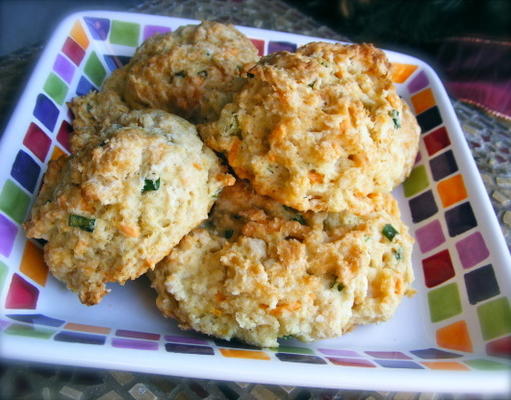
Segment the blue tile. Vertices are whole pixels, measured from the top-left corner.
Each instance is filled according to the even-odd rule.
[[[449,150],[430,160],[430,164],[432,175],[435,181],[438,181],[451,174],[457,171],[458,167],[453,154],[452,150]]]
[[[55,335],[54,340],[58,341],[74,343],[93,344],[98,345],[102,345],[106,342],[106,337],[104,336],[88,334],[68,331],[62,331]]]
[[[41,314],[12,314],[6,316],[10,318],[19,321],[33,324],[46,325],[46,326],[59,327],[65,323],[65,321],[53,318],[51,318]]]
[[[456,236],[469,230],[477,226],[477,222],[474,215],[472,208],[469,202],[465,202],[445,212],[445,217],[448,228],[449,234],[452,237]]]
[[[33,192],[36,186],[41,170],[39,166],[27,153],[22,150],[20,150],[17,155],[13,164],[11,171],[11,176],[18,182],[26,189],[31,192]]]
[[[102,40],[102,41],[106,39],[108,35],[110,27],[110,19],[91,17],[84,17],[85,21],[90,33],[95,40]]]
[[[212,355],[214,355],[214,351],[211,347],[196,345],[183,344],[171,343],[166,343],[165,346],[166,351],[169,352],[189,354]]]
[[[113,71],[127,64],[131,58],[131,57],[126,56],[108,55],[103,55],[105,62],[110,70],[111,71]]]
[[[492,265],[489,264],[465,274],[464,278],[468,296],[471,305],[498,295],[500,291]]]
[[[36,104],[33,113],[36,118],[47,128],[52,132],[54,128],[59,114],[59,109],[47,96],[43,94],[39,94],[36,100]]]
[[[427,348],[429,349],[414,350],[410,352],[420,358],[425,359],[449,359],[462,357],[462,355],[434,348]]]
[[[79,82],[76,91],[77,96],[81,96],[85,95],[90,92],[97,89],[92,83],[83,76],[82,75]]]
[[[280,51],[284,51],[293,52],[296,50],[297,46],[295,43],[280,41],[270,41],[268,44],[268,54],[269,54]]]
[[[386,368],[395,368],[416,369],[423,369],[425,368],[416,363],[411,361],[399,360],[375,360],[377,363]]]

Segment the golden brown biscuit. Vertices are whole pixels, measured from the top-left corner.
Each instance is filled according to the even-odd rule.
[[[389,192],[409,174],[418,149],[419,127],[408,107],[399,97],[391,81],[389,63],[383,52],[367,44],[346,46],[339,44],[311,43],[298,49],[296,54],[281,52],[264,57],[248,73],[249,79],[233,102],[225,106],[218,121],[200,126],[198,131],[207,144],[215,150],[225,153],[229,163],[239,177],[249,179],[257,192],[269,196],[282,203],[300,210],[327,211],[341,211],[347,209],[366,212],[368,203],[360,200],[373,192]]]
[[[207,222],[184,237],[180,243],[151,273],[152,285],[158,291],[157,305],[164,315],[177,319],[183,329],[189,328],[225,339],[237,338],[251,344],[266,347],[278,346],[277,338],[291,335],[304,341],[328,338],[340,335],[357,324],[386,320],[392,315],[403,296],[408,293],[413,277],[411,266],[412,239],[400,219],[396,201],[389,194],[379,194],[370,199],[371,214],[359,215],[346,211],[339,213],[300,213],[252,191],[247,184],[240,182],[222,192]],[[359,310],[366,309],[365,303],[368,298],[384,301],[390,306],[380,308],[368,307],[376,314],[360,314],[353,320],[353,309]]]
[[[182,26],[172,33],[154,36],[145,41],[127,65],[114,73],[105,84],[106,88],[119,91],[124,100],[133,108],[154,108],[161,109],[177,114],[195,123],[215,120],[225,104],[231,101],[234,93],[241,87],[243,80],[240,76],[245,64],[256,62],[259,58],[255,47],[250,40],[232,26],[213,22],[204,22],[199,25]]]
[[[183,236],[205,219],[214,199],[223,186],[233,183],[233,178],[225,173],[214,153],[202,144],[193,126],[182,119],[162,112],[154,113],[134,112],[133,118],[146,118],[146,126],[111,126],[103,142],[96,146],[88,145],[77,154],[50,162],[41,191],[32,210],[31,218],[25,225],[28,237],[44,239],[48,241],[44,248],[45,260],[54,276],[78,294],[82,302],[89,305],[98,303],[107,292],[106,282],[117,282],[124,284],[126,280],[133,279],[153,268]],[[168,130],[166,125],[177,127],[181,130]],[[150,127],[149,119],[158,126]]]

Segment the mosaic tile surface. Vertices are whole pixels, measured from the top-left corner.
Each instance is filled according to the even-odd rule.
[[[115,54],[101,54],[99,43],[106,42],[113,46],[135,47],[148,35],[176,28],[86,16],[76,21],[55,58],[53,67],[34,102],[33,119],[26,127],[7,179],[1,183],[0,206],[1,266],[14,266],[12,275],[4,268],[0,270],[0,282],[3,288],[6,313],[2,320],[4,334],[79,344],[143,350],[289,363],[325,364],[339,367],[427,369],[456,369],[462,371],[508,367],[502,357],[509,354],[509,335],[511,331],[511,314],[508,298],[501,293],[484,234],[480,229],[471,199],[458,165],[449,132],[444,124],[426,73],[415,65],[405,64],[396,65],[393,79],[407,89],[421,127],[423,139],[419,161],[404,187],[422,258],[422,269],[431,322],[436,328],[436,349],[408,349],[404,352],[353,352],[347,349],[307,349],[309,354],[284,348],[276,352],[176,335],[167,335],[163,332],[142,332],[85,325],[59,319],[38,313],[26,314],[27,310],[37,311],[37,301],[46,283],[47,271],[42,262],[40,246],[26,240],[16,267],[11,259],[16,238],[21,239],[20,223],[25,217],[30,199],[40,183],[47,159],[68,149],[69,118],[63,105],[64,101],[75,93],[82,94],[100,86],[109,72],[126,62],[127,58],[117,62]],[[296,43],[254,38],[262,51],[294,50]],[[444,350],[440,348],[460,351],[459,361],[443,364],[438,361],[423,361],[427,359],[437,360]],[[474,349],[474,342],[482,343],[489,358],[475,358],[470,354]],[[134,386],[133,393],[141,391]]]

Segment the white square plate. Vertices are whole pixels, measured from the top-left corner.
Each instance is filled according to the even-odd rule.
[[[511,274],[509,253],[478,172],[445,90],[433,69],[418,59],[393,52],[386,52],[394,67],[394,79],[400,95],[413,107],[422,129],[420,153],[410,178],[395,191],[404,219],[417,239],[413,257],[417,294],[411,299],[405,299],[394,318],[386,323],[358,328],[343,337],[306,344],[291,340],[284,341],[279,349],[262,349],[217,340],[190,332],[181,332],[174,322],[163,318],[154,305],[155,296],[144,277],[123,287],[111,284],[112,292],[98,306],[88,307],[80,304],[76,296],[49,275],[43,262],[40,243],[25,240],[22,224],[39,187],[48,161],[67,152],[71,119],[65,101],[99,87],[106,76],[129,59],[138,45],[149,36],[199,21],[119,12],[89,11],[70,15],[57,28],[40,59],[0,141],[0,303],[1,355],[6,358],[216,379],[368,390],[503,392],[509,391],[509,355],[511,339],[511,311],[509,301]],[[251,28],[238,28],[256,43],[261,55],[280,50],[294,50],[296,46],[321,39]]]

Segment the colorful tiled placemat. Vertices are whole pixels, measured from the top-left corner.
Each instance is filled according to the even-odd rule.
[[[437,98],[440,94],[432,83],[430,70],[420,63],[401,62],[401,58],[393,54],[394,79],[402,96],[410,101],[422,130],[422,142],[415,166],[403,189],[418,246],[417,285],[424,281],[418,295],[425,296],[429,311],[428,319],[435,336],[421,348],[358,349],[286,344],[276,349],[259,349],[239,343],[221,341],[185,333],[148,332],[85,324],[56,318],[39,307],[41,297],[52,295],[47,287],[48,273],[43,261],[40,243],[25,240],[21,225],[40,184],[48,161],[68,152],[68,138],[71,131],[70,118],[65,102],[76,94],[81,95],[98,88],[108,74],[128,61],[136,46],[151,35],[172,30],[185,21],[169,19],[166,24],[134,22],[134,16],[119,14],[112,18],[85,13],[75,17],[53,58],[37,93],[31,95],[30,121],[16,127],[17,135],[6,133],[1,144],[13,155],[3,160],[11,165],[0,181],[0,299],[3,303],[0,328],[5,335],[81,345],[225,358],[357,368],[446,370],[467,371],[508,369],[511,350],[511,311],[509,301],[509,272],[496,262],[489,249],[491,238],[478,219],[482,205],[475,201],[467,183],[470,179],[460,162],[459,138],[453,137]],[[263,54],[284,50],[292,51],[307,39],[274,32],[275,41],[249,28],[246,32]]]

